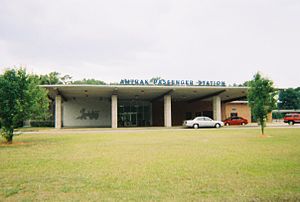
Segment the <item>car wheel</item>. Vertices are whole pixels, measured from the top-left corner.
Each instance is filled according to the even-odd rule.
[[[198,124],[194,124],[193,127],[194,129],[198,129],[199,127],[199,125]]]
[[[290,125],[294,125],[294,122],[293,121],[289,121],[288,124]]]
[[[244,126],[246,124],[244,122],[240,124]]]
[[[221,125],[217,123],[215,126],[215,128],[220,128],[221,126]]]
[[[231,124],[227,123],[224,125],[228,126]]]

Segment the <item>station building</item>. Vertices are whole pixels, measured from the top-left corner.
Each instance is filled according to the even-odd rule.
[[[187,119],[191,119],[197,116],[207,116],[220,121],[232,116],[241,116],[251,121],[251,113],[246,101],[240,101],[246,99],[248,87],[226,87],[224,82],[204,81],[198,81],[197,84],[193,81],[171,80],[159,80],[151,84],[146,80],[122,80],[120,84],[114,85],[42,85],[49,91],[49,97],[55,101],[55,128],[68,127],[109,127],[113,128],[122,127],[137,127],[160,126],[170,127],[182,125],[183,121]]]

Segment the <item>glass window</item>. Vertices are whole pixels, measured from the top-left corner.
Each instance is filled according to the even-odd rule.
[[[124,112],[130,112],[130,105],[126,105],[124,108]]]
[[[213,120],[207,117],[205,117],[204,120],[207,121],[211,121]]]
[[[187,120],[188,119],[192,119],[192,112],[186,112],[185,116]]]
[[[231,113],[231,117],[234,118],[232,117],[237,117],[239,115],[236,113]]]

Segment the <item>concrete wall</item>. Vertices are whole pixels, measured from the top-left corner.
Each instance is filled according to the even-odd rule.
[[[70,99],[66,102],[63,103],[63,126],[66,127],[111,127],[111,105],[110,98],[104,98],[100,100],[99,98],[77,98],[75,99]]]

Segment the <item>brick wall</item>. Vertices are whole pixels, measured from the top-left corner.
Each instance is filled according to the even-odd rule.
[[[247,103],[227,103],[222,105],[222,120],[226,119],[226,118],[230,117],[231,113],[238,113],[238,116],[242,117],[247,119],[250,124],[251,122],[251,109]],[[267,116],[267,122],[272,122],[272,113],[269,113]]]
[[[222,105],[222,120],[223,120],[231,116],[231,113],[237,113],[237,116],[242,117],[248,120],[249,124],[251,121],[251,110],[247,103],[227,103]]]

